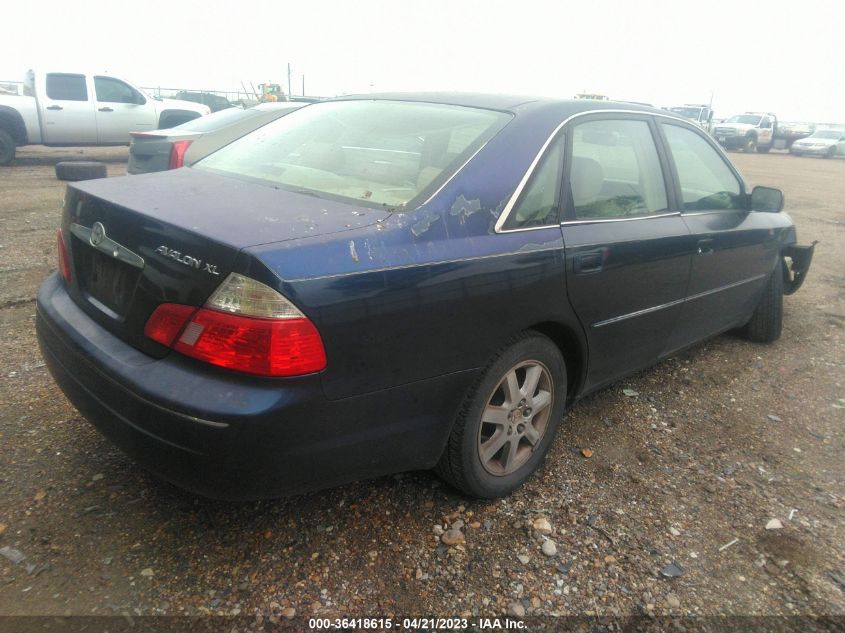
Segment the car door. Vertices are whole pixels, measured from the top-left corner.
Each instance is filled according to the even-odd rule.
[[[97,135],[94,108],[86,76],[82,74],[56,73],[48,73],[45,77],[45,88],[38,96],[42,126],[42,137],[45,144],[51,145],[92,144],[97,142]]]
[[[96,103],[97,141],[102,144],[119,143],[130,143],[130,132],[152,130],[156,128],[156,112],[145,96],[128,84],[114,77],[94,76],[94,82]]]
[[[758,131],[758,146],[764,146],[772,144],[773,140],[773,119],[767,115],[762,117],[760,124],[760,128]]]
[[[576,118],[568,125],[564,196],[566,208],[561,228],[564,242],[569,299],[582,324],[588,340],[589,356],[586,389],[597,387],[622,375],[649,365],[662,355],[678,321],[687,289],[692,248],[688,229],[675,208],[674,191],[667,185],[668,163],[660,145],[655,142],[656,126],[651,116],[606,113]]]
[[[672,162],[677,189],[676,196],[683,204],[682,217],[695,243],[688,295],[680,322],[672,339],[672,347],[676,349],[742,324],[749,318],[772,271],[772,252],[776,247],[776,237],[764,214],[751,213],[748,208],[744,182],[723,154],[707,136],[681,122],[665,120],[660,125]]]

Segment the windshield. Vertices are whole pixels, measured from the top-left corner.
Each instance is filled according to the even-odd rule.
[[[669,110],[684,117],[689,118],[694,120],[698,120],[701,114],[701,108],[685,107],[673,107]]]
[[[828,139],[839,140],[844,133],[832,130],[828,130],[826,131],[819,131],[813,134],[812,134],[810,138],[815,138]]]
[[[744,114],[746,115],[736,115],[727,120],[728,123],[737,123],[755,125],[759,124],[762,118],[760,115]]]
[[[430,186],[454,173],[468,158],[509,121],[510,115],[501,112],[449,105],[379,100],[352,100],[314,104],[296,111],[236,141],[197,163],[196,168],[268,183],[288,190],[371,205],[397,207],[405,205]]]

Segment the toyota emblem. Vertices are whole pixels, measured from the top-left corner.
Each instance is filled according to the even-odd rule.
[[[90,242],[93,246],[97,246],[102,243],[106,236],[106,232],[103,224],[99,222],[95,222],[92,227],[90,239]]]

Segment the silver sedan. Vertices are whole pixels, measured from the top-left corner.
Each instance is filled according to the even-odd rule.
[[[790,152],[795,155],[809,155],[822,156],[828,158],[832,158],[838,155],[845,155],[845,132],[838,130],[818,130],[808,137],[795,141],[790,148]]]
[[[307,104],[294,102],[274,102],[260,104],[247,109],[229,108],[168,129],[131,133],[132,140],[129,149],[128,174],[140,174],[168,170],[190,165],[237,139]]]

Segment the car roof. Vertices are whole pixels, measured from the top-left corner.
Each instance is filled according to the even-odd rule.
[[[546,109],[550,107],[560,110],[561,114],[566,115],[595,110],[625,110],[666,115],[666,111],[644,104],[628,101],[595,100],[585,99],[565,99],[535,96],[483,93],[439,92],[395,92],[339,96],[329,101],[348,100],[386,100],[434,103],[516,112]]]
[[[251,109],[263,111],[288,110],[295,110],[310,104],[302,102],[292,102],[282,101],[280,102],[263,102],[255,105],[247,109]]]

